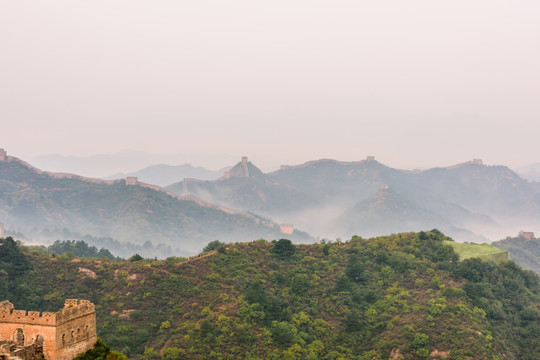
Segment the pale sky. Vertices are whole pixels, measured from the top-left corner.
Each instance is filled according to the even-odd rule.
[[[446,165],[481,157],[489,164],[522,165],[539,161],[540,109],[540,1],[461,0],[445,1],[424,0],[364,1],[324,0],[242,0],[142,1],[138,0],[46,1],[5,0],[0,2],[0,147],[21,158],[53,153],[82,156],[113,153],[126,149],[163,154],[226,154],[236,157],[247,155],[259,165],[294,164],[320,158],[359,160],[370,154],[390,166],[407,168]],[[218,167],[231,164],[194,164]]]

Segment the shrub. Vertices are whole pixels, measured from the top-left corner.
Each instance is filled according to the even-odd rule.
[[[280,239],[279,241],[275,242],[273,247],[271,251],[277,257],[282,260],[291,258],[294,254],[296,250],[296,248],[289,239]]]

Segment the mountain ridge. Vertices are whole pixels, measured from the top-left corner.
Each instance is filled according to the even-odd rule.
[[[255,214],[197,201],[194,197],[184,197],[177,195],[155,185],[140,183],[132,179],[124,180],[106,180],[83,177],[71,174],[44,172],[15,157],[9,157],[4,161],[0,161],[0,218],[6,229],[20,232],[26,235],[43,238],[48,233],[66,228],[72,233],[89,234],[100,237],[111,237],[122,242],[130,242],[141,245],[150,239],[154,244],[164,243],[182,254],[194,253],[210,240],[251,240],[261,237],[277,238],[281,235],[279,224],[259,217]],[[312,239],[308,234],[297,231],[291,235],[294,239],[305,240]]]
[[[108,180],[112,180],[120,178],[133,177],[137,177],[140,181],[164,187],[185,178],[197,178],[203,180],[211,180],[219,178],[224,172],[229,170],[231,167],[225,167],[215,171],[210,170],[200,166],[196,167],[188,163],[174,166],[171,165],[159,164],[149,166],[134,172],[126,173],[118,173],[102,178]]]
[[[423,170],[408,170],[394,169],[379,163],[373,156],[361,161],[347,162],[330,159],[316,160],[297,165],[284,165],[278,170],[267,173],[262,172],[246,158],[245,163],[257,170],[257,176],[246,176],[242,170],[244,159],[233,167],[236,171],[213,181],[187,180],[165,187],[175,193],[187,192],[207,201],[258,213],[280,221],[288,220],[313,233],[325,237],[339,229],[348,228],[362,231],[351,222],[348,226],[332,226],[333,221],[343,223],[339,218],[338,214],[371,197],[384,186],[389,186],[404,199],[418,208],[426,209],[444,219],[444,230],[467,241],[485,241],[490,238],[494,240],[500,238],[503,228],[519,228],[533,221],[536,215],[540,216],[540,187],[535,187],[505,166],[486,166],[479,158],[454,165]],[[435,224],[423,222],[424,228]],[[412,228],[399,231],[412,231],[420,229]],[[368,231],[362,235],[374,235]],[[326,229],[320,224],[327,223]]]

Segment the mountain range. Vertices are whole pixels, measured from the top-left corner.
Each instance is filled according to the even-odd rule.
[[[152,248],[162,248],[166,251],[154,255],[164,256],[192,254],[200,250],[209,242],[217,239],[227,241],[248,241],[260,238],[275,239],[283,236],[278,224],[253,214],[207,203],[193,197],[179,197],[157,186],[136,181],[130,182],[123,179],[109,181],[70,174],[44,172],[15,157],[10,156],[0,163],[0,221],[8,231],[21,233],[35,241],[51,241],[64,238],[63,234],[87,234],[97,237],[110,237],[121,242],[147,246],[146,256],[153,256]],[[308,234],[297,231],[286,236],[298,241],[308,241],[313,240]]]
[[[437,227],[459,241],[479,241],[498,240],[509,232],[516,233],[521,229],[540,225],[540,188],[537,183],[529,183],[506,166],[486,166],[478,159],[448,167],[434,168],[422,171],[409,171],[390,168],[370,157],[364,161],[347,162],[325,159],[294,166],[283,166],[275,172],[264,173],[245,157],[221,178],[211,181],[186,179],[165,188],[177,194],[191,194],[206,201],[259,214],[283,223],[292,223],[316,236],[327,237],[359,235],[370,236]]]
[[[325,159],[294,166],[283,166],[277,171],[265,173],[245,157],[216,180],[188,178],[163,188],[134,178],[105,180],[60,173],[44,172],[17,158],[11,156],[0,162],[0,220],[12,235],[16,232],[38,242],[82,238],[90,242],[96,238],[105,238],[139,246],[145,245],[146,255],[192,254],[212,240],[245,241],[260,238],[274,239],[286,237],[296,241],[313,241],[317,238],[347,238],[352,235],[369,236],[437,228],[459,241],[483,242],[500,239],[519,230],[532,230],[540,224],[540,184],[526,181],[505,166],[486,166],[479,159],[452,166],[412,171],[390,168],[370,157],[364,161],[347,162]],[[163,170],[170,171],[177,179],[179,169],[196,169],[190,166],[169,167],[153,166],[131,175],[145,175],[144,180],[154,175],[164,180]],[[102,240],[95,246],[108,246]]]
[[[39,155],[27,160],[37,167],[51,171],[72,173],[92,177],[105,178],[113,174],[121,173],[126,174],[137,172],[137,170],[158,164],[181,164],[190,162],[194,164],[202,165],[207,168],[220,168],[225,166],[222,164],[230,164],[234,162],[235,157],[231,155],[220,153],[170,153],[158,154],[142,151],[129,150],[127,149],[116,153],[108,154],[99,154],[87,156],[82,156],[53,154]],[[179,177],[167,184],[183,179]]]

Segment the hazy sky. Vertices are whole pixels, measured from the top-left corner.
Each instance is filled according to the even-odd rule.
[[[357,160],[372,154],[386,164],[398,167],[417,167],[450,164],[480,157],[490,164],[525,164],[540,161],[540,1],[461,0],[445,1],[242,0],[142,1],[137,0],[45,1],[4,0],[0,2],[0,146],[15,156],[27,158],[42,154],[87,155],[116,152],[127,149],[158,153],[247,155],[256,163],[267,166],[281,163],[294,164],[317,158]]]

